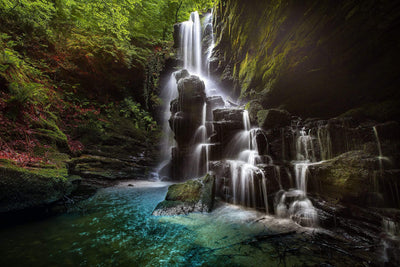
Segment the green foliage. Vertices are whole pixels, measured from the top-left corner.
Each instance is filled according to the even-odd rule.
[[[142,109],[140,104],[135,102],[130,98],[125,98],[121,106],[120,112],[120,116],[132,119],[134,123],[136,128],[146,129],[147,130],[151,131],[156,129],[156,123],[148,112]]]
[[[173,24],[188,19],[190,12],[196,9],[209,9],[214,1],[194,0],[0,0],[0,133],[0,157],[23,163],[29,159],[30,164],[38,164],[47,160],[49,149],[70,153],[82,150],[84,144],[110,143],[116,136],[123,135],[143,145],[159,134],[158,127],[151,114],[161,99],[157,98],[159,77],[164,63],[170,52]]]

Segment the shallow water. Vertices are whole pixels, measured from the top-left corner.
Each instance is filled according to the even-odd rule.
[[[292,230],[298,227],[288,220],[277,220],[271,217],[264,220],[270,225],[268,229],[256,220],[262,214],[230,205],[222,205],[210,214],[193,214],[186,216],[158,217],[150,215],[157,204],[164,199],[167,189],[167,184],[146,182],[136,182],[134,187],[129,187],[125,184],[100,190],[96,195],[80,204],[80,208],[63,215],[0,230],[0,266],[206,266],[280,266],[310,265],[336,261],[334,255],[327,255],[323,252],[319,253],[317,246],[305,243],[304,236],[297,234],[288,237],[272,238],[262,242],[252,242],[256,236]]]

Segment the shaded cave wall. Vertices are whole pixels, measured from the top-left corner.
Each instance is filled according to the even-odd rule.
[[[210,65],[211,70],[227,91],[244,102],[256,103],[264,108],[283,108],[294,114],[304,117],[334,117],[342,114],[379,121],[398,120],[400,114],[399,110],[400,96],[399,90],[400,80],[398,65],[400,58],[399,48],[400,4],[394,1],[371,0],[363,1],[320,1],[276,0],[260,1],[220,0],[215,9],[214,16],[215,47]]]

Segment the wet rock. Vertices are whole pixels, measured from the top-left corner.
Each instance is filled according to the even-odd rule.
[[[242,125],[243,127],[243,109],[233,108],[225,108],[223,109],[217,109],[213,111],[214,119],[214,121],[229,121],[240,122]]]
[[[184,69],[181,70],[177,71],[174,73],[177,84],[178,83],[180,79],[185,78],[191,75],[189,74],[188,70]]]
[[[191,111],[191,105],[197,103],[201,103],[201,106],[205,101],[206,96],[205,91],[205,86],[203,81],[199,77],[194,75],[191,75],[184,78],[181,78],[178,83],[179,101],[180,99],[181,109],[183,111]]]
[[[263,106],[261,104],[258,100],[252,100],[254,101],[250,101],[246,107],[248,106],[249,117],[252,125],[258,125],[258,115],[257,115],[259,111],[263,110]]]
[[[220,96],[211,96],[206,98],[206,102],[209,109],[212,111],[215,109],[224,107],[225,105],[225,103],[222,97]]]
[[[178,145],[172,150],[172,162],[170,170],[172,180],[181,180],[189,178],[185,167],[181,167],[190,165],[191,154],[196,144],[195,135],[202,123],[202,116],[206,95],[204,82],[196,76],[191,75],[184,78],[179,79],[178,86],[179,98],[171,102],[171,116],[169,120],[170,127],[174,133],[174,137]],[[187,75],[186,71],[181,71],[175,75]]]
[[[268,130],[270,129],[283,127],[291,124],[291,117],[290,113],[285,110],[275,109],[269,109],[267,110],[261,110],[257,112],[257,118],[259,127]]]
[[[344,203],[349,203],[361,205],[366,205],[366,199],[371,202],[380,203],[379,198],[374,201],[368,200],[369,198],[374,196],[369,193],[378,191],[374,183],[376,172],[378,168],[378,160],[375,155],[371,155],[363,151],[350,151],[339,156],[331,160],[314,165],[308,167],[310,172],[308,184],[310,191],[316,192],[338,200]]]
[[[157,205],[152,215],[159,216],[166,216],[187,214],[193,212],[210,212],[213,208],[215,192],[215,177],[211,175],[207,175],[203,178],[190,180],[183,183],[171,185],[168,190],[165,200]]]

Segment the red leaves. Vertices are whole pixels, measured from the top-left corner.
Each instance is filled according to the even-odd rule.
[[[83,150],[84,149],[84,145],[79,141],[75,140],[71,140],[69,136],[67,136],[68,140],[68,145],[71,151],[74,152],[78,152]]]
[[[50,163],[50,161],[44,158],[34,156],[32,152],[22,152],[17,150],[12,146],[18,146],[19,148],[28,147],[27,150],[31,150],[31,148],[36,146],[36,140],[30,140],[29,144],[27,144],[22,140],[15,140],[9,143],[10,144],[5,143],[0,140],[0,159],[6,159],[14,161],[18,165],[23,167],[28,166],[36,165],[39,163]]]

